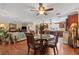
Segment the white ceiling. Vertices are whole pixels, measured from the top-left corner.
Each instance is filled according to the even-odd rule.
[[[63,17],[65,17],[70,14],[70,13],[79,9],[79,4],[75,3],[44,3],[44,6],[47,8],[53,7],[54,9],[55,10],[51,11],[46,12],[49,14],[45,16],[46,15],[40,15],[36,16],[36,13],[38,12],[32,11],[30,10],[38,8],[38,3],[3,3],[5,4],[1,3],[0,4],[0,21],[5,22],[3,21],[8,22],[18,23],[19,21],[19,23],[23,22],[24,23],[29,22],[27,23],[34,22],[39,23],[43,21],[43,19],[46,23],[47,21],[48,23],[49,19],[53,19]],[[56,15],[56,13],[60,13],[60,15]],[[59,18],[58,22],[60,20]]]

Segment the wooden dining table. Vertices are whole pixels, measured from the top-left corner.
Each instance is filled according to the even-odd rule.
[[[54,35],[46,34],[37,34],[35,35],[34,36],[34,40],[39,40],[40,41],[41,49],[41,54],[45,54],[46,46],[45,45],[48,40],[53,39],[56,37]]]

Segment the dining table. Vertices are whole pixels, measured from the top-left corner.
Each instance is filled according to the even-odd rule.
[[[56,36],[49,34],[41,34],[43,35],[39,34],[35,34],[34,37],[35,40],[41,39],[41,40],[45,39],[48,40],[54,38]]]
[[[35,34],[34,36],[34,40],[39,40],[40,42],[41,48],[41,52],[39,53],[44,54],[45,54],[46,46],[45,46],[49,39],[50,40],[55,38],[55,36],[54,35],[48,34]]]

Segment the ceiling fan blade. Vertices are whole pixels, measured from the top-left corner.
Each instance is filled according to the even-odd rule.
[[[49,8],[44,11],[51,11],[55,9],[53,8]]]
[[[49,15],[46,13],[44,13],[44,15]]]
[[[35,15],[38,16],[40,14],[38,13]]]
[[[43,6],[43,4],[41,3],[39,3],[39,6]]]
[[[36,9],[32,9],[31,11],[38,11]]]

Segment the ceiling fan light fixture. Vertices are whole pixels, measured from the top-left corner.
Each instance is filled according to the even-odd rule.
[[[38,9],[34,10],[32,10],[38,12],[37,16],[38,15],[47,15],[46,11],[47,12],[48,11],[52,11],[54,9],[52,8],[46,8],[45,5],[44,7],[42,3],[39,3],[39,5]]]
[[[43,7],[39,7],[39,14],[44,14],[45,12],[45,8]]]
[[[46,12],[44,11],[39,11],[39,14],[44,14]]]

